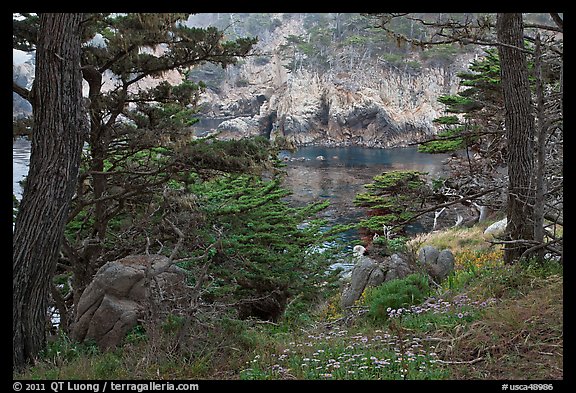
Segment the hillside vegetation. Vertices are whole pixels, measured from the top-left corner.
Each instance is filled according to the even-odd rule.
[[[455,271],[439,286],[429,283],[419,288],[419,297],[408,306],[386,308],[385,316],[371,312],[386,292],[400,298],[413,284],[415,275],[367,291],[351,311],[345,312],[339,308],[339,287],[325,284],[320,298],[314,305],[303,308],[296,302],[289,304],[283,317],[276,322],[230,319],[212,327],[205,343],[194,351],[186,351],[181,345],[183,321],[175,317],[166,319],[161,325],[135,329],[126,339],[123,347],[103,353],[90,343],[76,344],[63,335],[51,342],[36,364],[13,378],[32,379],[379,379],[563,379],[563,268],[555,262],[503,265],[501,249],[493,247],[482,238],[483,224],[471,228],[451,229],[426,235],[425,243],[453,249],[456,257]],[[416,246],[425,239],[412,239]]]

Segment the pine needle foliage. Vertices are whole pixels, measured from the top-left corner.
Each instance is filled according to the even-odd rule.
[[[487,49],[484,56],[471,62],[467,72],[462,72],[457,75],[461,80],[460,85],[465,88],[454,95],[442,95],[436,100],[446,106],[447,115],[436,118],[433,122],[441,127],[435,140],[425,142],[419,145],[418,151],[425,153],[448,153],[463,149],[480,142],[480,138],[476,135],[479,128],[472,125],[472,120],[481,117],[484,112],[492,114],[494,110],[501,108],[502,98],[500,86],[500,65],[497,51],[493,49]]]
[[[320,282],[327,280],[324,272],[327,268],[326,258],[312,252],[312,248],[324,241],[320,231],[323,221],[312,219],[316,213],[327,207],[328,203],[317,203],[301,208],[290,207],[285,198],[290,192],[281,187],[281,178],[267,180],[251,175],[227,175],[189,186],[188,191],[198,196],[198,203],[206,219],[196,236],[198,243],[206,245],[218,242],[217,250],[208,256],[214,280],[204,298],[214,301],[236,302],[242,316],[276,320],[284,310],[287,300],[294,297],[313,298],[318,291]],[[273,300],[274,307],[267,301],[256,303],[263,299]],[[247,306],[264,309],[259,313]]]
[[[396,227],[396,233],[404,230],[403,225],[413,217],[413,213],[423,200],[429,191],[422,177],[425,173],[417,171],[391,171],[375,176],[372,183],[365,185],[367,192],[357,194],[354,201],[356,205],[369,209],[367,218],[362,220],[357,226],[362,229],[369,235],[377,234],[384,235],[384,227]]]

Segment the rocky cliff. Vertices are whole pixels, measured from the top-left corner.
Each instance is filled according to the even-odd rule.
[[[30,90],[34,79],[34,64],[31,62],[25,62],[23,63],[13,64],[13,81],[20,86]],[[16,119],[31,116],[32,112],[31,104],[17,94],[13,92],[13,118]]]
[[[256,46],[256,52],[263,55],[250,58],[229,72],[223,83],[217,89],[209,90],[203,100],[203,117],[221,119],[217,129],[220,138],[227,139],[253,135],[263,135],[273,139],[282,137],[296,145],[358,145],[372,147],[384,147],[401,146],[436,132],[432,119],[444,114],[444,106],[436,101],[440,95],[453,94],[458,90],[457,72],[464,69],[471,55],[457,55],[448,64],[425,66],[415,69],[406,67],[401,68],[378,57],[366,58],[346,67],[335,67],[322,71],[301,67],[289,70],[287,57],[282,55],[282,48],[286,46],[288,37],[307,36],[301,19],[294,18],[286,20]],[[418,59],[418,53],[407,53],[411,59]]]
[[[207,81],[208,88],[201,101],[200,121],[195,132],[217,132],[219,138],[228,139],[256,135],[263,135],[272,139],[282,138],[296,146],[314,144],[340,146],[357,145],[372,147],[402,146],[425,137],[436,132],[433,119],[444,114],[444,106],[437,102],[439,95],[454,94],[458,88],[457,72],[465,69],[473,54],[457,53],[447,61],[433,63],[422,61],[420,52],[405,50],[400,56],[392,49],[373,49],[374,42],[379,42],[357,26],[359,15],[347,28],[355,28],[355,35],[342,33],[345,23],[321,14],[250,14],[243,14],[245,21],[255,19],[262,25],[237,34],[242,35],[258,35],[259,39],[253,55],[224,70],[209,64],[194,70],[190,79]],[[201,14],[190,18],[188,24],[198,26],[220,22],[229,24],[233,14]],[[20,84],[29,86],[33,78],[33,64],[14,65],[14,79],[23,79]],[[30,115],[29,104],[15,96],[13,113],[15,117]],[[103,76],[103,92],[112,89],[117,83],[116,78],[108,73]],[[181,82],[183,75],[174,71],[164,76],[172,84]],[[139,82],[134,88],[151,87],[159,82],[148,78]],[[354,43],[346,44],[345,39],[357,39],[372,42],[372,46],[358,46]],[[315,42],[323,35],[331,38],[325,43]],[[322,25],[310,20],[325,20]],[[320,57],[315,51],[325,52]]]

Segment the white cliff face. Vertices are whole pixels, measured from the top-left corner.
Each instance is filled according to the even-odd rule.
[[[284,18],[278,27],[262,35],[254,50],[255,55],[241,60],[240,65],[228,67],[224,72],[225,77],[218,89],[205,91],[200,101],[204,118],[221,120],[217,130],[222,140],[255,135],[264,135],[272,139],[281,137],[297,145],[317,144],[330,145],[358,145],[378,147],[399,146],[437,132],[432,120],[444,114],[444,106],[437,101],[438,96],[457,93],[458,87],[457,71],[464,70],[472,55],[461,56],[449,67],[421,68],[418,72],[399,69],[381,59],[369,59],[355,64],[353,68],[326,71],[322,74],[302,68],[292,72],[286,66],[288,61],[282,57],[281,48],[290,36],[308,37],[301,17]],[[165,79],[172,84],[180,84],[184,77],[177,71],[172,71],[159,78],[145,78],[131,87],[131,91],[153,87]],[[120,82],[108,70],[103,76],[103,92],[115,89]],[[84,96],[88,93],[88,86],[84,81]],[[15,67],[15,75],[25,71]],[[161,54],[163,49],[159,48],[154,53]],[[283,19],[279,13],[276,18]]]
[[[273,125],[276,136],[282,136],[297,145],[315,144],[334,145],[346,145],[350,144],[387,147],[400,145],[436,131],[432,120],[443,114],[444,106],[437,102],[439,95],[454,94],[458,88],[456,78],[449,75],[447,70],[439,68],[425,69],[417,74],[409,74],[368,65],[357,73],[341,73],[320,75],[304,70],[290,74],[284,86],[274,92],[255,117],[262,117],[274,112],[276,120]]]
[[[30,62],[13,62],[13,81],[20,86],[30,90],[34,79],[34,65]],[[29,102],[24,99],[17,94],[13,92],[13,118],[18,118],[31,116],[32,112],[32,108]]]
[[[255,50],[268,55],[267,60],[258,62],[255,58],[247,58],[236,71],[237,78],[244,80],[244,85],[238,86],[231,82],[225,83],[218,95],[213,92],[206,94],[204,102],[213,105],[217,101],[219,109],[211,111],[213,115],[227,118],[218,129],[224,139],[253,135],[266,135],[272,139],[282,137],[297,145],[319,144],[324,145],[359,145],[375,147],[399,146],[420,139],[437,131],[432,120],[444,114],[444,106],[436,101],[440,95],[455,94],[458,90],[458,80],[456,73],[464,69],[469,59],[462,57],[449,67],[422,68],[418,71],[404,71],[382,62],[370,61],[357,65],[353,71],[329,72],[322,74],[301,68],[291,73],[284,64],[278,50],[289,35],[301,35],[305,33],[301,23],[295,18],[275,30],[273,35],[258,44]]]

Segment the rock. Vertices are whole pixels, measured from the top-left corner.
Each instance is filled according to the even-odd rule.
[[[381,284],[385,281],[385,273],[379,267],[375,267],[377,268],[373,269],[368,278],[368,280],[366,284],[366,287],[375,287]]]
[[[505,218],[492,224],[486,228],[484,232],[484,236],[499,237],[503,235],[506,229],[507,225],[507,218]]]
[[[364,255],[365,251],[366,251],[365,247],[364,247],[360,245],[356,245],[353,249],[353,255],[355,258],[359,258]]]
[[[365,288],[369,285],[373,286],[378,285],[384,281],[384,274],[376,262],[372,259],[365,256],[361,256],[351,272],[351,278],[349,286],[344,290],[341,299],[341,306],[344,308],[352,306],[361,296]]]
[[[398,254],[394,254],[390,256],[386,262],[387,268],[385,279],[386,282],[396,279],[401,279],[414,272],[413,271],[408,262]]]
[[[440,253],[435,264],[433,266],[433,272],[432,276],[440,281],[444,279],[454,270],[455,260],[453,253],[448,249],[443,249]]]
[[[128,331],[134,327],[145,315],[145,311],[153,308],[159,312],[168,307],[173,306],[174,299],[183,299],[182,292],[186,291],[185,280],[186,276],[184,270],[172,264],[167,257],[160,255],[136,255],[109,262],[102,266],[95,275],[93,280],[87,287],[81,296],[77,308],[76,319],[72,327],[72,338],[79,341],[94,340],[101,349],[113,348],[120,344]],[[161,290],[162,296],[157,296]]]
[[[455,259],[450,249],[445,249],[440,252],[433,246],[429,245],[426,245],[419,250],[418,255],[418,263],[425,268],[431,277],[436,280],[440,281],[446,278],[454,269]]]
[[[218,139],[223,140],[236,140],[248,137],[260,135],[260,129],[258,121],[250,117],[245,116],[226,120],[220,123],[217,128],[218,135]]]
[[[321,155],[320,155],[316,157],[316,160],[320,161],[324,161],[325,159],[325,157]]]
[[[435,247],[430,245],[426,245],[419,250],[418,255],[418,261],[421,265],[425,265],[434,264],[436,261],[439,255],[439,251]]]

